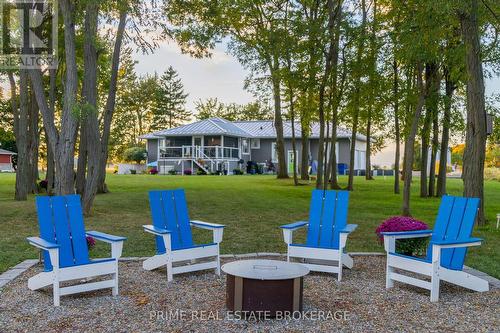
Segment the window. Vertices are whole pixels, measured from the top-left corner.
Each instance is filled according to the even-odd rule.
[[[192,144],[191,137],[170,137],[165,139],[164,140],[164,145],[161,147],[180,147],[186,145],[192,146],[190,145]]]
[[[242,154],[246,154],[246,155],[250,154],[249,139],[243,138],[241,142],[242,142]]]
[[[277,155],[276,142],[273,142],[271,145],[271,160],[273,163],[277,163],[278,161]]]
[[[219,136],[205,136],[204,139],[204,146],[220,146],[221,144],[221,137]]]
[[[224,136],[224,147],[237,148],[238,148],[238,138],[234,137]]]
[[[165,139],[159,139],[159,147],[162,148],[166,147],[165,144]]]
[[[260,149],[260,139],[251,139],[251,148],[254,149]]]

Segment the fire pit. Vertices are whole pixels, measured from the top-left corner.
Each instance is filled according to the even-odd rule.
[[[276,316],[277,312],[292,311],[302,311],[303,281],[303,277],[309,273],[309,269],[302,265],[288,262],[271,260],[244,260],[229,263],[222,266],[222,270],[227,274],[226,297],[226,304],[229,310],[234,311],[267,311],[272,316]]]

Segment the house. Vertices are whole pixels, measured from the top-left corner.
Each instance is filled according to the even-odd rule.
[[[0,150],[0,172],[14,172],[15,170],[13,166],[13,155],[18,155],[15,153],[7,150],[1,149]]]
[[[219,118],[210,118],[174,128],[159,131],[141,136],[142,139],[147,140],[147,161],[150,166],[157,166],[159,173],[163,174],[173,170],[181,174],[188,169],[194,171],[201,169],[207,172],[214,172],[224,170],[230,175],[234,169],[245,167],[248,161],[263,165],[270,161],[277,167],[278,160],[275,148],[276,144],[276,133],[273,120],[245,121],[229,121]],[[336,148],[337,163],[349,166],[351,132],[338,128]],[[290,122],[284,122],[283,127],[285,142],[285,152],[288,171],[293,173],[292,131]],[[358,135],[355,144],[355,170],[365,170],[366,136]],[[312,125],[309,141],[310,165],[315,165],[317,160],[319,141],[319,124],[316,123]],[[299,168],[301,157],[301,136],[300,125],[295,126],[296,146]]]

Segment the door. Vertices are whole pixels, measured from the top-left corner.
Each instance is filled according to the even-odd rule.
[[[288,150],[287,161],[288,161],[288,165],[287,170],[288,168],[288,173],[291,174],[293,173],[294,157],[293,150]],[[298,152],[296,155],[298,156]],[[298,166],[297,167],[298,169]],[[298,170],[297,171],[298,173]]]
[[[193,136],[194,155],[195,158],[199,158],[202,157],[202,146],[203,138],[200,136]]]

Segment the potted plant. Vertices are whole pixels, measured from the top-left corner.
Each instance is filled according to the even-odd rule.
[[[421,230],[425,230],[429,229],[427,224],[411,217],[399,216],[395,216],[385,220],[382,224],[379,225],[375,231],[381,243],[383,244],[383,237],[382,232],[399,232]],[[396,240],[396,252],[406,255],[415,256],[421,256],[425,254],[425,250],[428,242],[427,238],[412,238],[410,239],[402,239]]]
[[[158,170],[157,169],[153,167],[153,168],[149,170],[149,172],[151,175],[155,175],[158,174]]]
[[[192,170],[191,169],[188,169],[184,170],[184,175],[192,175]]]

